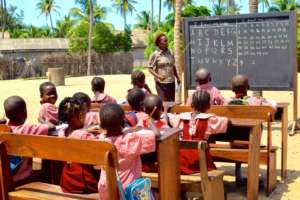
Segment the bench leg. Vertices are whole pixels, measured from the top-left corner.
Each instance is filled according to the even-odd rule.
[[[203,191],[203,195],[205,200],[225,200],[226,196],[224,190],[224,188],[223,177],[221,177],[210,181],[209,182],[206,187],[207,187],[206,190],[201,190]]]
[[[235,180],[237,185],[240,185],[241,184],[243,179],[242,174],[241,167],[241,163],[237,162],[236,164],[235,162]]]
[[[276,151],[272,151],[269,156],[269,159],[267,167],[267,181],[266,192],[267,196],[269,196],[271,192],[275,189],[277,183],[276,174]]]

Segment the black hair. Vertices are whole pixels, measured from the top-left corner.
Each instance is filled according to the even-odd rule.
[[[49,86],[51,86],[55,88],[57,87],[51,82],[42,82],[44,83],[40,84],[39,89],[40,93],[40,97],[42,97],[44,92],[44,89]]]
[[[136,111],[142,111],[143,109],[143,102],[145,98],[145,94],[141,89],[137,89],[135,88],[131,90],[130,90],[127,95],[127,100],[132,109]]]
[[[145,74],[141,71],[134,71],[133,73],[132,71],[131,78],[131,83],[134,85],[138,85],[143,82],[145,82]]]
[[[156,35],[154,42],[157,47],[159,46],[160,38],[163,37],[167,37],[165,33],[158,33],[160,34]]]
[[[206,109],[208,109],[210,105],[210,94],[208,92],[200,90],[195,92],[192,97],[192,105],[191,103],[192,108],[196,110],[196,111],[205,112],[206,112]]]
[[[113,103],[109,103],[102,106],[99,113],[101,128],[111,131],[115,131],[114,130],[118,131],[120,128],[120,127],[124,127],[124,122],[125,114],[123,110],[120,105]]]
[[[159,96],[155,95],[150,95],[146,97],[144,101],[145,113],[147,113],[149,116],[152,112],[152,118],[158,120],[156,119],[160,119],[161,110],[162,111],[164,110],[163,106],[163,102],[161,98]],[[154,112],[153,111],[156,106],[156,108]]]
[[[58,110],[58,118],[60,123],[69,123],[72,118],[73,117],[77,114],[84,108],[84,104],[83,104],[77,99],[70,97],[66,97],[60,102]]]
[[[9,96],[4,102],[4,108],[6,117],[10,120],[19,121],[23,119],[20,119],[20,113],[21,115],[23,110],[24,111],[26,112],[26,104],[23,98],[19,96]]]
[[[86,104],[88,108],[89,108],[91,104],[91,100],[89,96],[85,93],[81,92],[79,92],[75,93],[72,97],[72,98],[76,99],[82,103],[80,104]]]
[[[94,77],[91,82],[92,88],[92,89],[94,92],[98,92],[102,93],[104,92],[105,84],[105,80],[103,78],[99,77]]]

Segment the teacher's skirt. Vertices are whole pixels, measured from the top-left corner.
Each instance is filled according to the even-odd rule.
[[[155,84],[158,96],[160,96],[161,97],[163,101],[175,101],[175,82],[171,83],[161,83],[156,81],[156,84]]]

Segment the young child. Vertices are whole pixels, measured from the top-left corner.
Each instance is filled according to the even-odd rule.
[[[27,118],[27,111],[26,104],[23,98],[22,98],[18,96],[12,96],[7,98],[4,102],[4,108],[6,116],[9,119],[8,124],[14,134],[18,134],[39,135],[48,135],[49,131],[51,131],[55,129],[55,125],[41,124],[29,124],[25,123],[25,122]],[[23,158],[22,162],[18,168],[16,172],[14,172],[13,181],[17,182],[29,177],[32,173],[32,158]]]
[[[168,125],[168,120],[167,122],[166,117],[163,119],[161,118],[163,114],[165,114],[162,100],[159,96],[155,95],[150,95],[145,98],[144,103],[145,113],[148,115],[147,118],[145,118],[139,121],[138,125],[139,125],[145,128],[148,128],[149,124],[148,123],[148,119],[149,117],[153,119],[154,123],[154,125],[158,128],[170,128]]]
[[[83,129],[87,111],[86,105],[79,100],[75,98],[66,97],[59,105],[59,122],[68,124],[68,128],[60,131],[59,137],[64,137],[80,139],[85,140],[92,140],[97,138],[92,134]],[[99,172],[94,170],[93,166],[89,165],[80,164],[74,163],[64,163],[64,165],[60,183],[61,188],[65,192],[82,194],[93,193],[97,192],[97,184],[99,176]]]
[[[92,102],[99,103],[116,103],[116,100],[112,97],[104,93],[105,85],[105,80],[103,78],[99,77],[94,77],[91,82],[92,92],[93,90],[94,96],[91,98]]]
[[[192,97],[192,105],[193,112],[185,113],[181,113],[180,115],[170,116],[170,122],[173,127],[179,127],[183,129],[183,133],[180,139],[185,140],[208,140],[210,135],[215,134],[226,133],[228,124],[228,119],[224,117],[220,117],[213,114],[207,113],[207,111],[210,107],[210,96],[208,92],[199,90],[195,92]],[[181,149],[180,152],[180,169],[182,174],[190,174],[194,173],[199,172],[199,156],[197,150]],[[210,155],[208,150],[207,153],[207,165],[209,171],[216,168]]]
[[[78,92],[74,94],[73,97],[74,98],[78,100],[85,106],[87,110],[86,117],[84,123],[84,128],[86,128],[90,127],[94,125],[99,125],[98,113],[96,112],[89,111],[90,109],[91,104],[91,100],[89,96],[86,94],[82,92]]]
[[[136,88],[139,89],[141,89],[145,94],[145,96],[147,96],[151,94],[152,94],[152,93],[149,87],[145,82],[145,74],[141,71],[134,71],[133,73],[132,71],[131,78],[131,82],[133,86],[133,88],[128,90],[129,93],[132,89]]]
[[[237,75],[233,77],[231,81],[232,86],[232,90],[235,94],[235,97],[228,100],[229,101],[225,104],[234,105],[264,105],[274,107],[272,108],[276,109],[277,105],[275,101],[269,100],[267,100],[261,97],[253,96],[247,96],[247,92],[250,87],[248,77],[244,75]]]
[[[127,101],[132,109],[132,111],[126,113],[125,118],[125,127],[135,127],[139,121],[139,120],[143,119],[147,116],[144,112],[144,104],[145,94],[141,89],[137,89],[135,88],[128,92],[127,97]]]
[[[50,123],[56,125],[58,125],[58,110],[55,104],[57,100],[57,93],[56,88],[54,84],[50,82],[45,82],[41,84],[39,88],[41,101],[40,100],[41,106],[39,113],[38,121],[41,123]]]
[[[210,95],[210,101],[211,105],[223,105],[224,103],[224,96],[223,98],[220,92],[216,87],[212,85],[211,80],[211,76],[209,71],[205,68],[199,68],[196,72],[196,79],[197,85],[196,90],[200,90],[208,92]],[[192,95],[189,95],[188,99],[187,100],[186,105],[191,105],[192,101]]]
[[[124,120],[125,114],[121,107],[117,104],[107,104],[101,107],[100,114],[100,122],[102,128],[106,132],[102,135],[102,139],[109,141],[114,144],[118,152],[119,169],[117,173],[124,188],[125,188],[132,182],[136,179],[141,177],[141,162],[140,155],[143,154],[153,152],[155,151],[155,139],[159,134],[158,130],[154,126],[150,121],[150,126],[152,130],[142,130],[135,132],[129,132],[125,133],[124,126]],[[98,185],[99,193],[101,200],[108,200],[108,194],[106,181],[106,173],[104,169],[101,169],[101,173],[100,178]]]

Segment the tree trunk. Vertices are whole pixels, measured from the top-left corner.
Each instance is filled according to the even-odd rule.
[[[88,45],[88,49],[87,66],[87,74],[88,76],[91,75],[91,59],[92,43],[92,35],[93,19],[93,5],[92,0],[89,0],[89,10],[90,8],[89,17],[89,28]]]
[[[154,12],[153,14],[154,10],[154,7],[153,0],[151,0],[151,32],[155,31],[154,30],[153,25],[154,20],[153,22],[153,18],[154,14],[153,16]]]
[[[161,4],[162,4],[161,0],[159,0],[159,8],[158,21],[158,29],[160,27],[161,13]]]
[[[2,39],[4,39],[5,33],[6,23],[7,15],[6,11],[7,13],[6,6],[6,0],[1,0],[1,9],[2,7],[1,11],[2,15],[2,21],[1,19],[2,25]]]
[[[126,18],[126,14],[125,10],[123,14],[124,22],[124,33],[126,29],[126,23],[127,25]]]
[[[252,13],[258,13],[258,0],[249,0],[249,12]]]
[[[178,75],[182,80],[183,68],[183,54],[181,46],[181,14],[182,4],[182,0],[176,0],[175,3],[175,15],[174,34],[174,40],[175,60],[175,64],[178,74]],[[177,95],[176,93],[177,100],[176,100],[177,102],[181,101],[181,91],[179,91]],[[181,88],[183,88],[182,86]]]
[[[52,20],[51,11],[49,13],[50,22],[51,26],[52,34],[54,34],[54,29]]]

